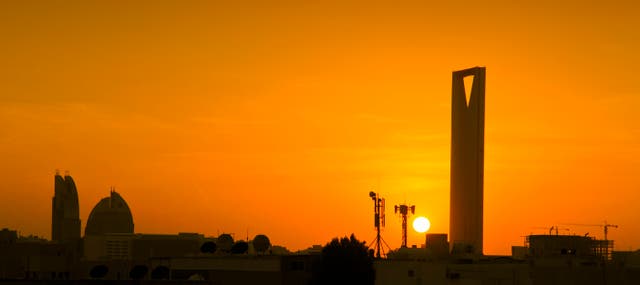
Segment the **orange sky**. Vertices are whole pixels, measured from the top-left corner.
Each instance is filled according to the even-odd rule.
[[[0,170],[4,175],[0,203],[0,226],[49,237],[54,170],[69,170],[78,186],[83,227],[91,208],[115,186],[132,208],[136,232],[152,233],[200,232],[210,236],[229,231],[238,237],[266,233],[274,243],[296,250],[352,233],[368,242],[374,238],[372,204],[367,192],[377,190],[387,199],[387,225],[383,237],[394,248],[400,245],[400,218],[393,215],[393,205],[406,201],[416,205],[418,214],[431,218],[431,232],[448,232],[449,196],[450,91],[451,71],[479,65],[487,68],[485,155],[485,253],[509,254],[511,245],[521,245],[525,234],[547,232],[541,228],[563,223],[600,223],[606,220],[621,227],[609,232],[619,250],[640,248],[637,204],[640,199],[640,134],[638,68],[640,64],[640,7],[632,1],[562,1],[532,1],[525,3],[486,1],[450,4],[446,1],[393,1],[393,5],[375,1],[260,1],[256,3],[235,1],[70,1],[0,1]],[[601,228],[573,227],[568,233],[602,236]],[[423,244],[423,237],[411,230],[408,244]]]

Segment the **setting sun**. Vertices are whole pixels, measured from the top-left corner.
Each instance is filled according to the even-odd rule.
[[[431,225],[430,226],[430,222],[427,218],[423,217],[418,217],[416,218],[415,218],[413,223],[413,227],[415,231],[420,233],[424,233],[428,231]]]

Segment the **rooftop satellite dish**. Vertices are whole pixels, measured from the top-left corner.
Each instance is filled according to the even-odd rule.
[[[248,252],[249,246],[247,242],[241,240],[235,243],[234,243],[231,249],[231,253],[234,254],[245,254]]]
[[[201,253],[214,253],[216,250],[216,244],[212,241],[208,241],[204,243],[203,243],[200,248]]]
[[[227,234],[223,234],[218,237],[216,244],[218,249],[224,252],[230,252],[231,249],[234,243],[233,237],[231,235]]]
[[[265,235],[256,235],[253,240],[253,246],[256,252],[263,253],[267,251],[271,246],[269,238]]]

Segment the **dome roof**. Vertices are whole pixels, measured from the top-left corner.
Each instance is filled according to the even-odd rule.
[[[116,191],[111,191],[110,196],[100,200],[92,210],[89,216],[85,230],[85,235],[98,235],[110,233],[133,233],[134,229],[134,225],[131,212],[125,200]]]

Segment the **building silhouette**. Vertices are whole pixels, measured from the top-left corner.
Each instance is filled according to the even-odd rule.
[[[76,185],[68,174],[63,177],[56,173],[52,206],[52,241],[35,236],[21,236],[17,230],[0,229],[0,283],[33,285],[40,284],[245,284],[313,284],[323,258],[321,245],[291,254],[285,247],[273,246],[267,236],[259,234],[251,240],[234,240],[233,234],[224,233],[216,237],[207,237],[199,233],[153,234],[135,233],[132,212],[123,197],[112,189],[109,195],[98,202],[89,215],[84,237],[80,237],[81,229]],[[390,252],[387,257],[374,259],[375,285],[452,284],[640,284],[640,251],[613,251],[613,241],[584,235],[551,235],[528,235],[523,246],[513,246],[511,256],[482,255],[484,112],[485,68],[476,67],[453,72],[452,103],[451,190],[451,222],[450,241],[447,234],[426,233],[424,246],[406,246]],[[464,77],[474,76],[470,94],[465,93]]]
[[[478,254],[482,254],[483,250],[483,176],[484,154],[484,120],[485,98],[485,67],[475,67],[453,72],[452,84],[451,149],[450,192],[450,243],[454,252],[460,252]],[[470,94],[466,94],[464,82],[464,77],[473,76]]]
[[[513,246],[511,256],[499,256],[483,255],[483,180],[484,134],[485,73],[485,67],[476,67],[453,72],[452,89],[452,107],[450,239],[448,244],[446,234],[427,234],[424,247],[402,247],[389,253],[388,258],[375,260],[376,285],[449,284],[631,284],[640,284],[640,250],[632,252],[613,251],[613,242],[609,240],[599,240],[586,235],[551,235],[527,235],[523,246]],[[474,76],[470,93],[465,92],[464,77]]]
[[[101,199],[92,210],[89,216],[85,230],[85,236],[94,235],[98,235],[114,233],[127,233],[132,234],[134,231],[134,227],[133,218],[129,206],[119,193],[112,189],[110,192],[110,196]]]
[[[79,208],[78,195],[75,183],[71,176],[67,174],[63,177],[56,173],[54,180],[54,196],[52,199],[52,232],[51,234],[52,240],[60,243],[77,242],[81,237],[81,222],[79,216]]]
[[[62,176],[56,173],[54,181],[54,194],[52,206],[52,240],[31,236],[21,236],[18,231],[5,228],[0,230],[0,281],[12,284],[45,284],[49,282],[77,284],[106,284],[100,282],[111,281],[126,284],[175,284],[189,280],[189,284],[307,284],[312,276],[312,268],[319,253],[303,253],[292,255],[284,247],[271,245],[269,238],[265,235],[259,234],[252,240],[234,240],[228,233],[217,237],[206,237],[199,233],[153,234],[135,233],[131,210],[123,197],[112,189],[107,197],[101,199],[90,212],[85,229],[85,234],[82,238],[78,207],[78,195],[75,183],[69,175]]]

